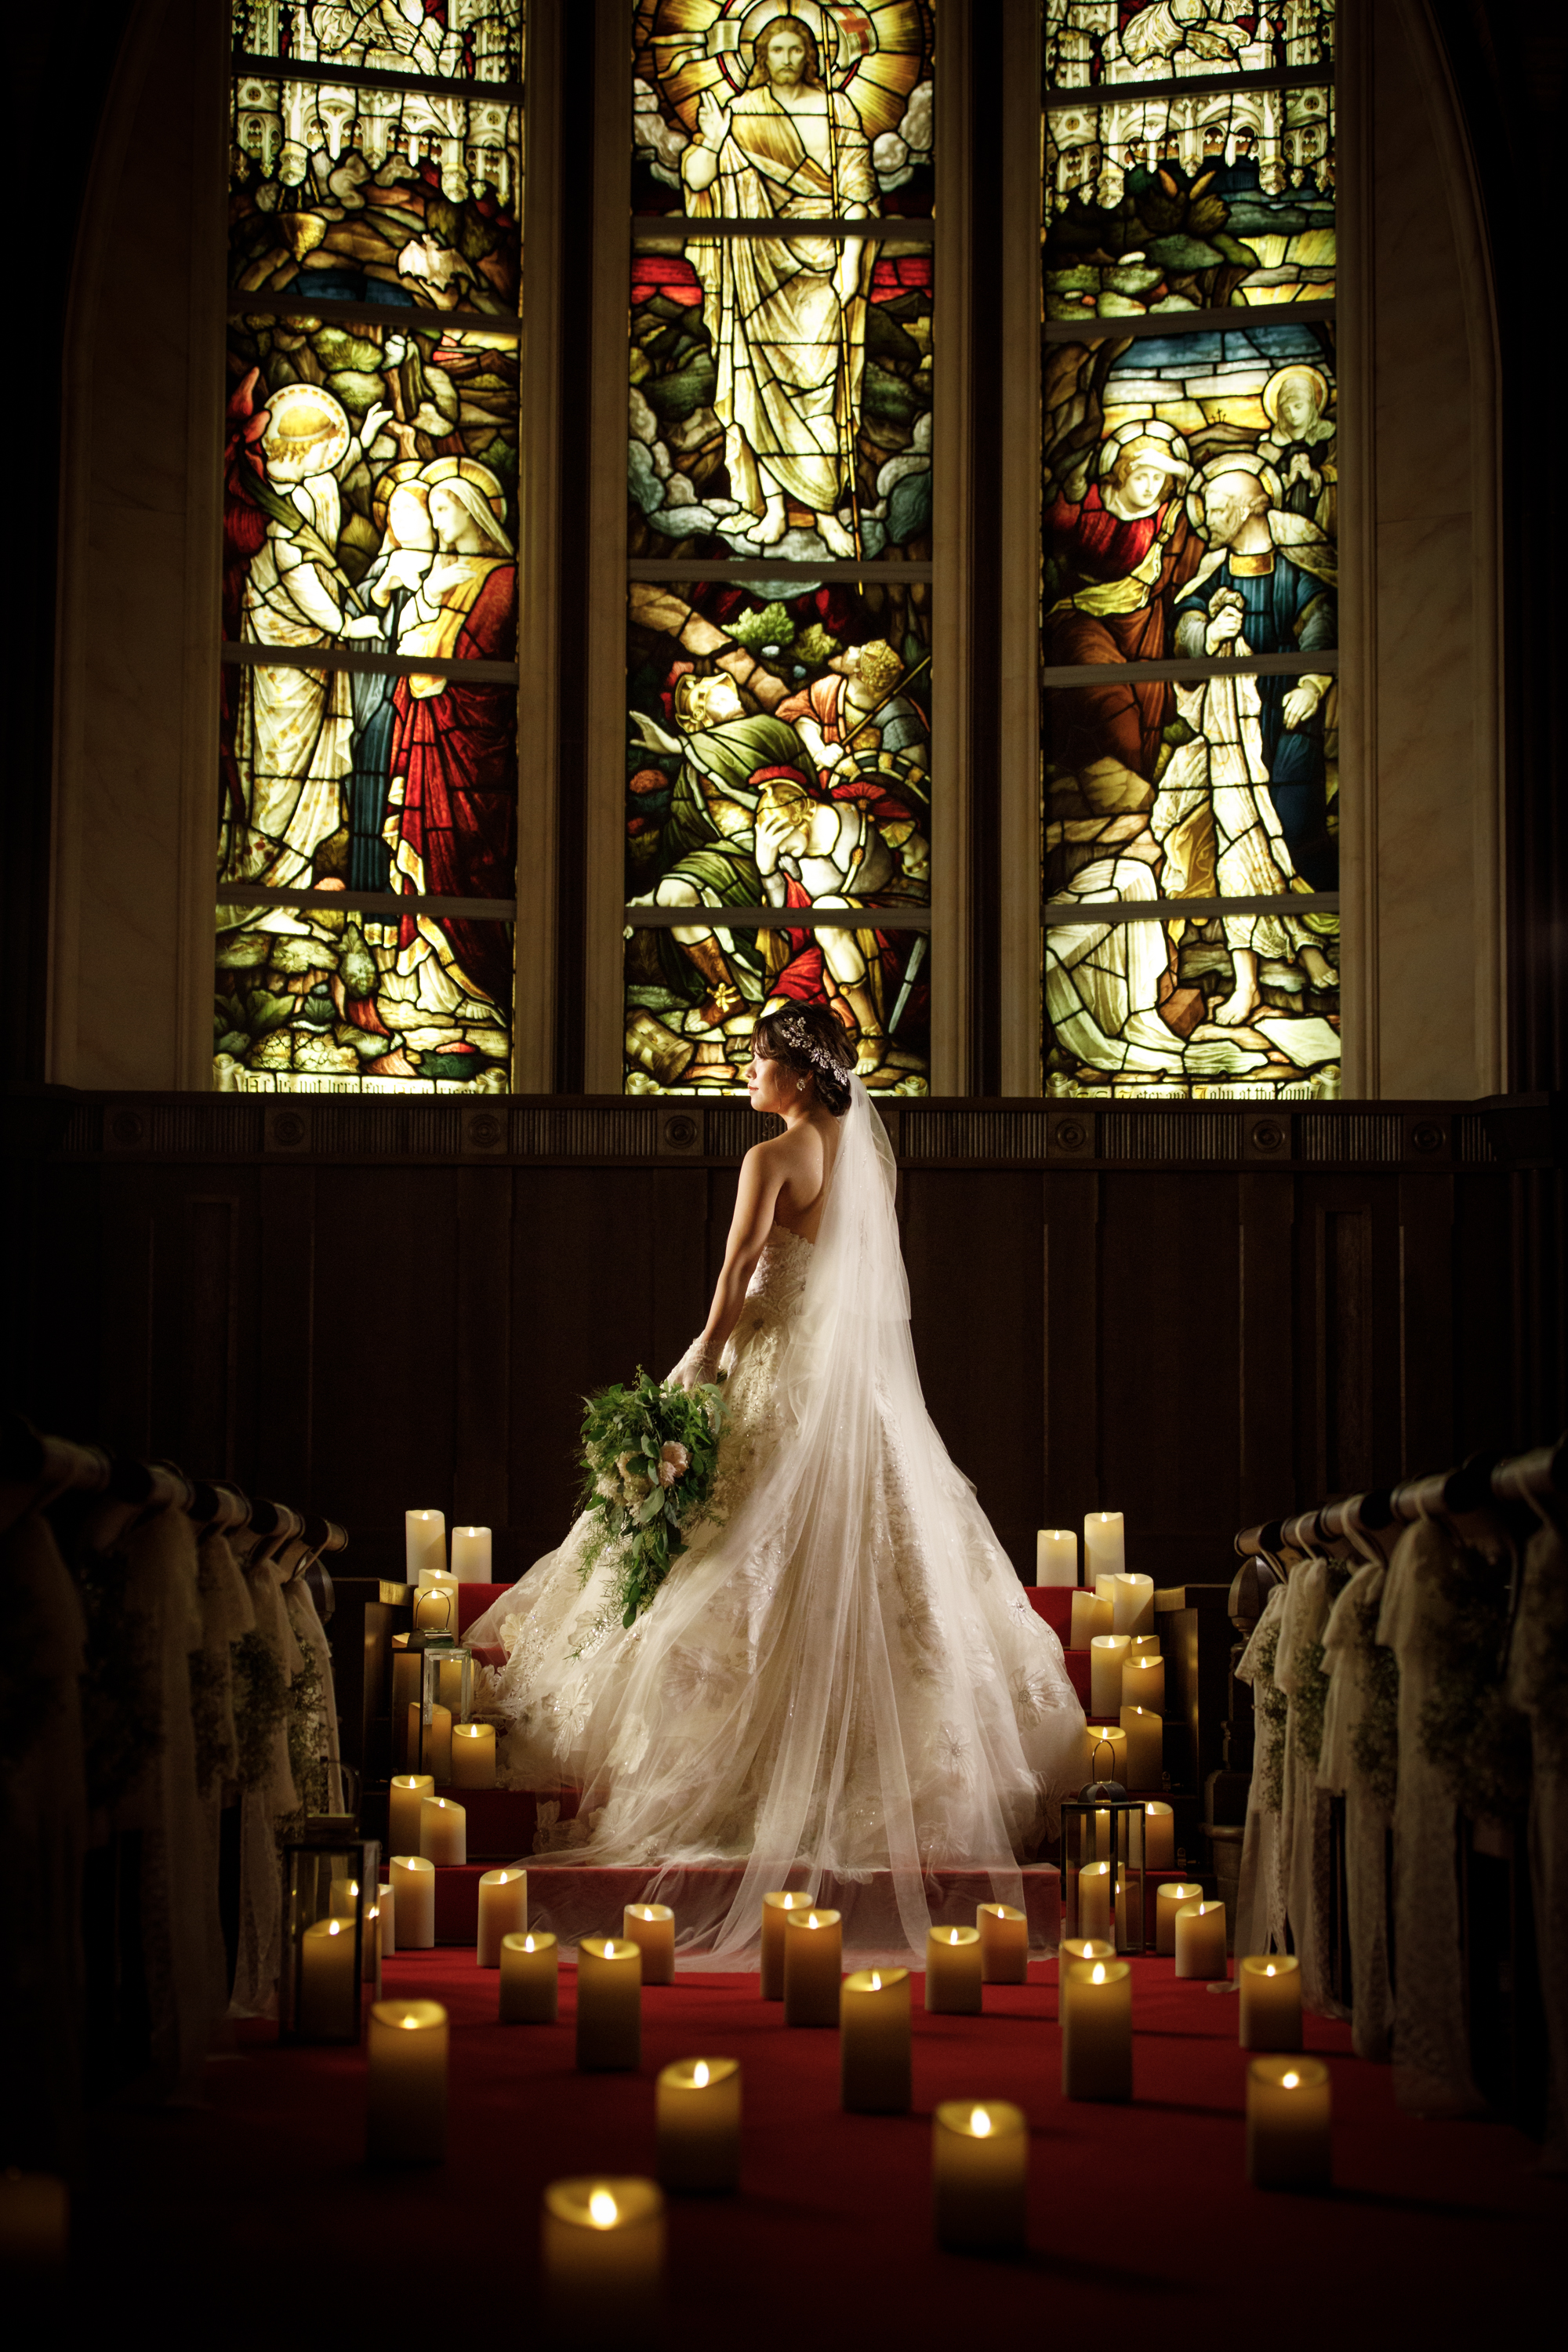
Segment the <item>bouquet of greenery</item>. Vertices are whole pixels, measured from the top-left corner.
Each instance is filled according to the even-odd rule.
[[[586,1476],[582,1507],[599,1513],[607,1541],[623,1547],[616,1592],[626,1627],[648,1606],[673,1563],[686,1549],[685,1530],[700,1517],[711,1491],[725,1412],[719,1386],[705,1384],[689,1390],[652,1381],[639,1367],[634,1384],[611,1386],[585,1400],[582,1457]]]

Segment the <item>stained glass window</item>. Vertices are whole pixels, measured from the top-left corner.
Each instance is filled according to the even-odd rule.
[[[237,1090],[506,1089],[510,1078],[517,795],[517,536],[522,0],[318,0],[307,6],[241,1],[234,7],[227,417],[226,437],[215,1066],[217,1084]]]
[[[625,1085],[630,1092],[738,1091],[755,1017],[792,1001],[826,1001],[851,1033],[868,1087],[919,1094],[930,1087],[931,688],[933,10],[928,0],[758,7],[752,0],[634,0],[628,516],[629,583]]]
[[[1164,0],[1144,6],[1047,0],[1043,142],[1042,848],[1046,1083],[1050,1093],[1289,1096],[1339,1089],[1337,426],[1331,5],[1305,1],[1267,13],[1220,0]]]

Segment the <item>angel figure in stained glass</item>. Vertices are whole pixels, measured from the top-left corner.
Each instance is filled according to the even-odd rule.
[[[397,679],[386,833],[395,888],[413,898],[428,894],[491,900],[510,897],[515,886],[516,754],[510,690],[465,681],[458,674],[429,673]],[[397,651],[447,660],[513,660],[516,656],[516,568],[512,545],[496,509],[505,503],[496,476],[474,460],[447,457],[435,460],[424,473],[436,556],[404,614]],[[421,1012],[448,1014],[476,998],[505,1013],[511,982],[511,948],[503,924],[446,918],[423,906],[402,918],[395,973],[387,982],[399,1026]]]
[[[1329,413],[1331,396],[1327,379],[1320,370],[1303,362],[1294,362],[1277,371],[1264,385],[1260,398],[1273,432],[1259,446],[1258,453],[1279,476],[1282,488],[1280,502],[1289,511],[1310,518],[1331,541],[1336,537],[1337,500],[1337,425]]]
[[[680,156],[689,212],[696,219],[775,220],[778,236],[726,236],[693,244],[689,253],[703,288],[704,315],[718,362],[714,408],[723,424],[731,492],[757,521],[747,535],[757,546],[775,546],[789,527],[788,502],[805,509],[831,556],[852,561],[858,553],[855,534],[837,518],[843,500],[855,511],[854,445],[865,365],[866,310],[876,256],[870,240],[791,235],[791,220],[864,217],[876,209],[877,189],[866,132],[851,99],[825,81],[815,33],[801,17],[779,14],[757,33],[751,79],[727,104],[709,89],[699,105],[697,136]]]
[[[247,493],[268,519],[245,578],[239,633],[251,645],[296,652],[375,629],[338,560],[337,546],[342,515],[339,475],[374,440],[388,411],[378,404],[368,410],[357,435],[337,398],[323,386],[299,382],[270,396],[258,444],[264,472]],[[220,880],[288,888],[310,884],[319,851],[345,825],[344,782],[353,764],[353,702],[349,677],[340,670],[257,664],[244,669],[236,714],[234,762],[240,805],[226,811],[219,867]],[[306,929],[288,908],[272,907],[233,914],[242,922],[284,930]]]
[[[396,462],[374,488],[372,518],[382,525],[382,545],[359,589],[383,648],[396,651],[404,613],[425,582],[434,560],[435,541],[428,507],[429,488],[417,458]],[[386,891],[390,886],[390,853],[384,835],[395,722],[395,680],[374,670],[351,673],[353,722],[353,781],[350,788],[348,888],[358,891]],[[372,642],[367,628],[362,640]]]

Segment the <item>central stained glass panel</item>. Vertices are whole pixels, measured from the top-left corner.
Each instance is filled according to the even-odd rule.
[[[921,583],[806,586],[781,580],[771,593],[723,580],[689,583],[633,582],[629,590],[626,813],[626,1083],[629,1091],[735,1090],[759,1013],[795,1000],[828,1001],[858,1043],[862,1075],[871,1089],[924,1093],[929,1086],[931,830],[929,591]],[[805,917],[863,911],[866,919],[815,925]]]

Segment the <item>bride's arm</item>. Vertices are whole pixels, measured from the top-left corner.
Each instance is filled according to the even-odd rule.
[[[724,1261],[705,1327],[670,1376],[687,1387],[713,1379],[724,1347],[739,1319],[750,1280],[772,1224],[778,1196],[787,1172],[773,1144],[753,1146],[743,1160]]]

